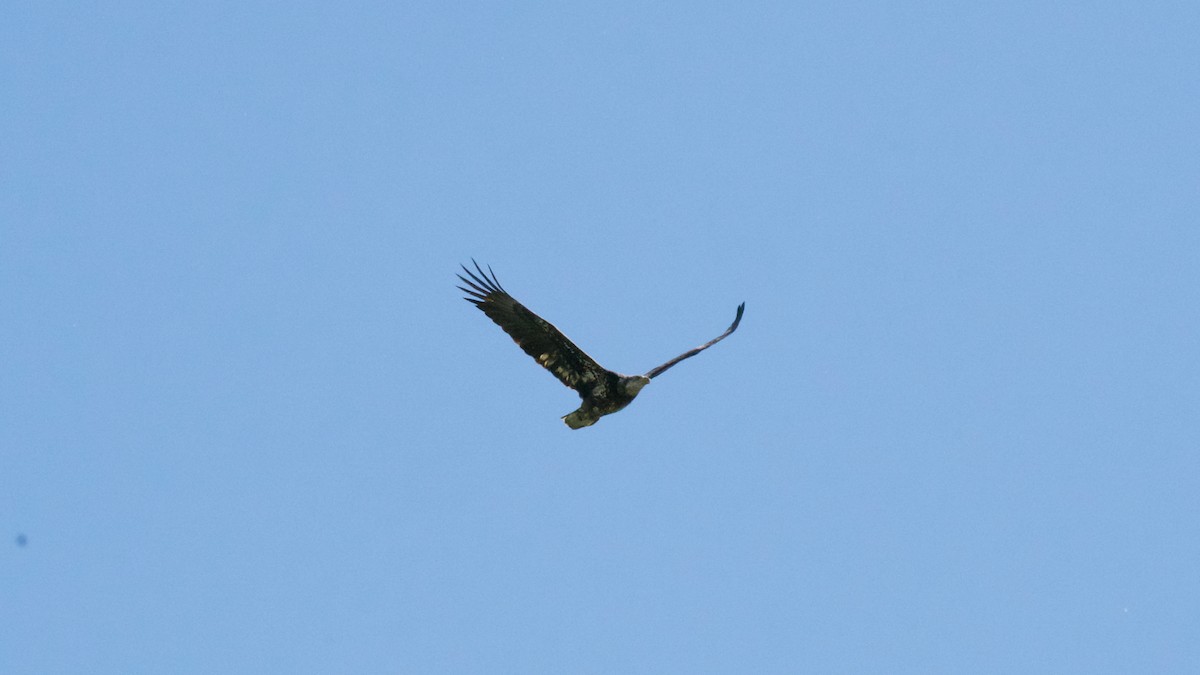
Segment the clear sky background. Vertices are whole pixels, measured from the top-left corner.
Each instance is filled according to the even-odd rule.
[[[0,673],[1200,673],[1200,6],[1193,2],[1006,2],[204,3],[6,3],[0,36]],[[629,409],[575,432],[558,419],[579,403],[455,290],[457,266],[473,257],[492,266],[506,288],[612,370],[638,374],[723,331],[743,300],[746,319],[733,337],[655,380]]]

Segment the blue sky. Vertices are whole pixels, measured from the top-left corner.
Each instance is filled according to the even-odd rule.
[[[1186,673],[1200,671],[1200,355],[1200,83],[1200,11],[1194,3],[859,3],[203,3],[12,3],[0,27],[0,529],[0,673],[697,673]],[[453,273],[472,257],[491,265],[506,288],[614,371],[640,373],[719,333],[745,300],[743,326],[725,342],[656,379],[629,409],[575,432],[558,420],[578,402],[459,294]]]

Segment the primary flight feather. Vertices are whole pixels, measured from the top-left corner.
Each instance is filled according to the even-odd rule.
[[[627,406],[650,380],[680,362],[697,354],[722,340],[737,329],[743,314],[745,303],[739,304],[734,322],[721,335],[654,368],[643,375],[624,376],[604,368],[580,349],[555,327],[525,307],[505,291],[490,268],[486,272],[472,259],[476,272],[461,266],[467,277],[456,275],[466,286],[457,287],[468,295],[467,300],[475,305],[512,337],[518,346],[567,386],[577,391],[582,400],[581,407],[562,418],[570,428],[577,429],[595,424],[601,416],[616,412]]]

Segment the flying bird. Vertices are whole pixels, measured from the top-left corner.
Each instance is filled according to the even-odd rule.
[[[643,375],[622,375],[604,368],[580,349],[555,327],[525,307],[505,291],[490,268],[486,274],[477,262],[472,260],[477,273],[462,265],[467,277],[456,275],[467,287],[457,286],[469,296],[464,299],[474,304],[507,333],[525,353],[532,357],[568,387],[577,391],[583,401],[580,407],[562,418],[571,429],[578,429],[595,424],[601,417],[624,409],[652,379],[678,363],[707,349],[731,334],[737,329],[743,314],[745,302],[738,306],[734,322],[721,335],[654,368]]]

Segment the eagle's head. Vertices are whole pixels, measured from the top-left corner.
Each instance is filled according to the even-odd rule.
[[[643,387],[651,382],[649,378],[643,375],[636,375],[632,376],[627,376],[622,378],[621,383],[624,393],[628,396],[632,397],[636,396]]]

